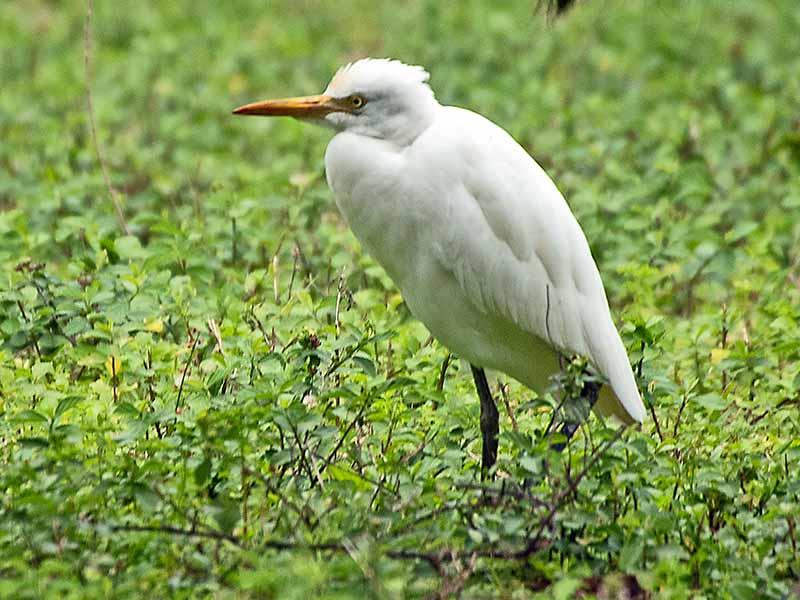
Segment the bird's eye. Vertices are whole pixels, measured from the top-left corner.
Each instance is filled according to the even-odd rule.
[[[351,106],[356,109],[362,108],[366,103],[365,98],[359,95],[352,95],[350,99]]]

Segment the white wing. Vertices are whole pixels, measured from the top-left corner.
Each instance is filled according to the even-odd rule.
[[[503,318],[566,353],[576,353],[587,357],[609,381],[614,394],[602,394],[597,406],[601,412],[614,414],[626,422],[643,421],[645,413],[625,349],[611,317],[602,282],[584,234],[559,191],[544,171],[505,131],[479,115],[462,109],[447,107],[445,116],[424,135],[429,139],[418,150],[431,155],[420,164],[436,165],[446,186],[438,195],[445,206],[448,225],[439,235],[436,250],[441,263],[451,271],[466,295],[483,311]]]

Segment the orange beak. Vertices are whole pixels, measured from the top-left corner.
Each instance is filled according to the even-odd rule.
[[[238,115],[273,116],[288,116],[303,119],[321,118],[334,111],[342,111],[343,107],[332,97],[324,95],[267,100],[253,103],[236,108],[232,113]]]

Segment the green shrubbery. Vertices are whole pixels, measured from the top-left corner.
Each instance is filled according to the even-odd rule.
[[[799,581],[800,393],[800,13],[796,2],[587,2],[550,27],[526,0],[501,8],[490,3],[242,2],[103,3],[95,7],[92,90],[100,148],[122,201],[129,236],[121,230],[98,164],[86,115],[83,7],[27,0],[0,6],[0,264],[0,595],[13,597],[212,596],[283,598],[378,598],[462,593],[464,597],[567,597],[645,588],[656,597],[785,597]],[[453,360],[408,313],[390,280],[359,248],[335,211],[321,168],[327,134],[290,121],[245,121],[229,117],[230,108],[262,97],[319,92],[338,63],[366,54],[389,55],[428,66],[440,100],[482,111],[515,135],[559,183],[589,237],[627,346],[657,419],[626,433],[601,456],[598,450],[614,437],[614,424],[592,419],[563,456],[547,452],[546,428],[557,398],[535,396],[511,382],[507,398],[517,429],[501,403],[499,475],[490,487],[480,487],[478,409],[468,370]]]

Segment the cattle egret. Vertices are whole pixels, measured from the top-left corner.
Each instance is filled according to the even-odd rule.
[[[383,267],[399,288],[409,309],[443,345],[471,364],[480,399],[484,470],[494,463],[497,447],[497,411],[486,381],[484,368],[501,371],[539,392],[559,369],[559,354],[585,356],[608,383],[591,394],[595,410],[630,424],[643,421],[645,412],[626,352],[610,313],[604,288],[584,234],[563,197],[546,173],[507,132],[476,112],[439,104],[429,86],[427,70],[393,60],[364,58],[340,68],[322,95],[270,100],[244,105],[233,112],[238,115],[289,116],[336,130],[325,156],[327,179],[339,209],[361,244]]]

